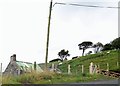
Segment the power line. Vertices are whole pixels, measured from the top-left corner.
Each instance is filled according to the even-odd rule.
[[[56,2],[53,6],[53,8],[56,4],[65,5],[77,6],[86,7],[99,8],[112,8],[119,9],[120,7],[116,7],[106,6],[108,7],[103,6],[91,5],[87,5],[77,4],[69,3],[71,4],[67,3],[60,3]]]

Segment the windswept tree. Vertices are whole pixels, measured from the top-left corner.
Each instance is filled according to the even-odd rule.
[[[82,55],[83,57],[84,55],[85,50],[91,47],[92,47],[93,43],[89,41],[85,41],[83,42],[79,44],[78,43],[79,49],[79,50],[83,50]]]
[[[50,60],[49,63],[52,62],[62,62],[62,60],[58,58],[56,59]]]
[[[120,49],[120,37],[119,37],[115,39],[111,42],[104,45],[103,50],[103,51],[108,50],[116,49]]]
[[[119,37],[115,39],[111,42],[113,48],[116,49],[120,49],[120,37]]]
[[[66,52],[65,49],[64,49],[59,52],[58,53],[59,58],[60,57],[62,61],[67,59],[67,56],[70,56],[68,49]]]
[[[102,51],[110,50],[114,49],[113,48],[111,43],[106,43],[108,44],[105,44]]]
[[[94,43],[93,48],[95,48],[95,53],[99,53],[97,52],[101,51],[99,50],[103,48],[103,44],[99,42],[95,44]]]

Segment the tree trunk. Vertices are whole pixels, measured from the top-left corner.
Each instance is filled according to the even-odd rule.
[[[83,56],[84,56],[85,49],[83,49],[82,57]]]
[[[96,53],[98,53],[99,49],[99,47],[97,47]]]

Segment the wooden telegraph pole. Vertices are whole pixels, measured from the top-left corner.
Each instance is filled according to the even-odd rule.
[[[48,25],[47,37],[46,50],[45,65],[45,70],[47,70],[47,66],[48,54],[49,41],[50,29],[50,23],[51,17],[52,5],[52,0],[51,0],[50,5],[49,12]]]

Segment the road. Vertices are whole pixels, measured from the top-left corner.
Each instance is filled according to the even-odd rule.
[[[99,81],[97,80],[97,81],[93,81],[93,82],[86,82],[86,83],[81,82],[81,83],[64,83],[64,84],[61,84],[59,83],[59,84],[22,84],[22,86],[120,86],[120,84],[118,85],[118,83],[120,83],[119,80],[114,79],[114,80],[99,80]],[[17,86],[17,85],[13,85],[12,83],[11,86]],[[7,86],[7,85],[3,85],[3,86]],[[21,85],[18,85],[18,86],[21,86]],[[10,86],[10,85],[9,85]]]
[[[84,83],[82,84],[118,84],[120,82],[117,80],[98,80],[100,81],[96,81]]]
[[[112,80],[99,80],[90,82],[86,82],[82,83],[84,82],[78,83],[68,83],[71,84],[72,84],[76,86],[120,86],[120,80],[116,79]],[[71,86],[73,85],[69,85]]]

